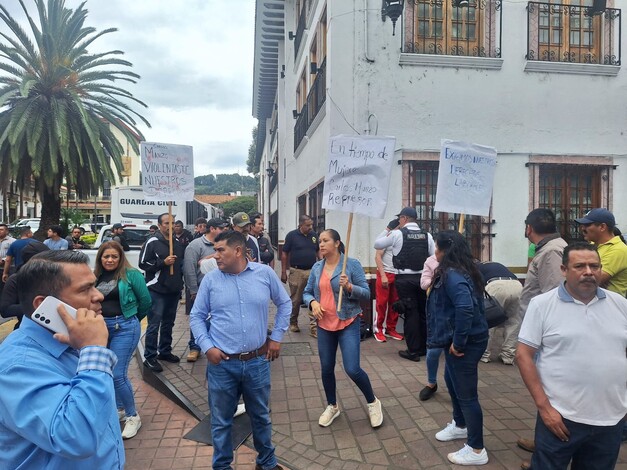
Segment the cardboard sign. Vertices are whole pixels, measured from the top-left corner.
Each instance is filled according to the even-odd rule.
[[[485,216],[489,215],[495,169],[497,161],[497,152],[495,148],[482,145],[444,139],[441,142],[441,148],[436,196],[435,211]]]
[[[142,142],[140,146],[142,177],[142,183],[145,199],[154,201],[193,200],[194,194],[193,148],[189,146],[149,142]]]
[[[339,135],[330,138],[328,164],[324,184],[322,207],[328,210],[335,210],[362,214],[376,218],[384,218],[386,208],[390,177],[396,142],[395,137],[363,136],[351,136]]]

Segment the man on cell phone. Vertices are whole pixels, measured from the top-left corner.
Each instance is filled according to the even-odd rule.
[[[107,348],[108,331],[101,313],[102,294],[95,288],[95,277],[89,266],[89,258],[79,251],[60,251],[52,250],[38,254],[25,264],[17,275],[21,288],[19,298],[25,316],[19,329],[11,333],[0,346],[0,390],[11,391],[0,396],[0,468],[62,468],[66,470],[90,468],[124,469],[125,458],[116,407],[112,371],[117,361],[116,355]],[[47,296],[53,296],[77,309],[76,318],[71,317],[62,306],[56,310],[69,330],[69,335],[55,334],[31,320],[31,315]]]

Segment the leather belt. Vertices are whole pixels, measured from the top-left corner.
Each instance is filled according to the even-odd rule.
[[[312,266],[308,267],[292,265],[289,267],[292,268],[302,270],[311,270]]]
[[[496,277],[489,279],[486,283],[486,285],[494,281],[505,280],[509,281],[518,280],[517,278],[505,277]]]
[[[248,352],[237,353],[233,354],[225,354],[231,359],[237,359],[241,361],[246,361],[266,354],[267,350],[267,344],[265,344],[256,350]]]

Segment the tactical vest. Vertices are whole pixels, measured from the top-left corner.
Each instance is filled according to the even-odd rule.
[[[393,266],[397,269],[407,269],[415,271],[420,271],[424,268],[424,263],[429,256],[428,235],[426,232],[411,230],[404,227],[400,229],[403,237],[403,242],[402,247],[399,253],[393,257]]]

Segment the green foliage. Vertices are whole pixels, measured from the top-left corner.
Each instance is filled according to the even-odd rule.
[[[200,176],[195,178],[195,188],[196,194],[226,194],[239,191],[246,191],[257,192],[259,186],[258,179],[250,176],[243,176],[235,173],[233,174],[227,174],[211,175]]]
[[[64,233],[69,234],[70,229],[75,226],[79,226],[90,221],[89,216],[79,210],[71,208],[65,208],[61,209],[61,213],[60,224],[64,229]]]
[[[239,212],[244,212],[249,213],[253,212],[257,210],[257,198],[254,196],[242,196],[225,203],[222,206],[224,212],[224,216],[228,218]]]
[[[98,235],[96,234],[88,234],[81,236],[81,240],[82,240],[89,245],[92,246],[94,245],[97,239]]]
[[[29,33],[0,4],[0,71],[4,72],[0,77],[0,186],[5,187],[13,180],[19,188],[29,187],[33,180],[42,200],[42,228],[58,222],[60,214],[60,188],[62,183],[76,190],[81,199],[97,192],[106,180],[114,181],[123,168],[121,159],[124,149],[111,130],[116,128],[137,152],[142,135],[136,126],[138,120],[149,126],[148,122],[132,109],[130,105],[146,106],[125,89],[113,83],[135,83],[139,76],[127,69],[133,65],[120,57],[124,52],[117,50],[91,54],[88,49],[96,39],[117,29],[111,28],[98,32],[92,27],[85,26],[87,11],[83,2],[74,10],[65,7],[65,0],[34,0],[37,12],[36,23],[23,2],[19,0],[30,27]]]
[[[258,126],[256,125],[252,130],[252,141],[250,145],[248,150],[247,167],[247,172],[256,175],[260,174],[259,173],[259,163],[256,159],[256,147],[258,132]]]

